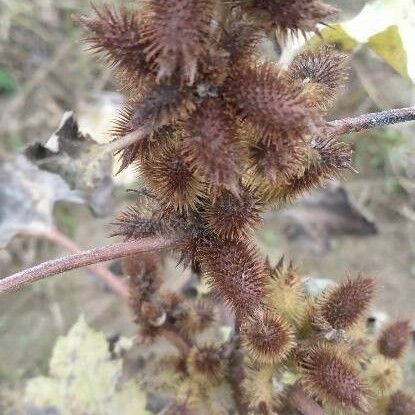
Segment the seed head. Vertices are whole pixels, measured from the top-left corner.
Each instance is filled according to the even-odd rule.
[[[148,8],[142,33],[147,61],[153,64],[157,69],[157,81],[172,77],[178,70],[182,79],[191,85],[195,81],[199,62],[203,57],[210,34],[210,28],[215,6],[214,0],[148,0]]]
[[[279,139],[283,134],[293,140],[300,140],[306,135],[314,131],[316,124],[320,122],[317,113],[312,109],[308,99],[303,94],[299,83],[290,82],[285,74],[274,65],[269,62],[250,66],[245,65],[234,71],[228,83],[226,95],[232,104],[238,108],[240,116],[251,124],[257,132],[257,141],[267,142]]]
[[[265,407],[268,412],[263,413],[269,413],[279,407],[281,404],[279,393],[274,389],[273,380],[275,370],[274,367],[267,365],[262,365],[259,367],[251,367],[246,370],[246,377],[243,386],[245,394],[245,399],[249,408],[256,413],[262,413],[260,409]]]
[[[337,330],[347,329],[356,324],[361,318],[367,310],[373,298],[375,291],[375,282],[373,278],[360,276],[354,280],[349,279],[325,293],[317,300],[318,304],[318,315],[333,328]]]
[[[211,246],[201,249],[200,261],[203,273],[207,278],[209,283],[231,309],[241,315],[251,314],[263,304],[267,288],[267,276],[263,265],[254,249],[244,241],[215,241]]]
[[[142,307],[143,301],[149,301],[153,295],[157,293],[160,288],[161,284],[159,273],[158,260],[158,256],[153,254],[141,254],[139,255],[127,257],[122,260],[122,266],[123,274],[128,280],[130,307],[135,317],[135,321],[138,325],[143,320],[142,311]]]
[[[290,65],[288,72],[288,76],[294,81],[301,81],[306,90],[311,96],[313,104],[324,110],[332,103],[338,91],[347,78],[347,56],[339,52],[332,46],[324,44],[316,48],[303,52],[296,56]]]
[[[302,282],[297,270],[292,262],[288,262],[282,257],[276,267],[270,268],[271,277],[269,287],[269,294],[267,298],[267,304],[291,324],[296,327],[300,327],[306,317],[307,309],[307,301],[306,296],[302,288]]]
[[[153,154],[153,158],[146,160],[139,164],[139,170],[144,181],[153,190],[161,204],[167,209],[173,210],[179,212],[187,212],[191,209],[195,208],[201,197],[203,190],[203,183],[197,173],[193,171],[184,157],[180,142],[175,141],[167,144],[159,149],[158,154]]]
[[[223,357],[222,358],[220,348],[214,345],[205,345],[197,347],[193,347],[187,359],[187,365],[190,376],[194,379],[202,383],[208,383],[219,384],[223,379],[226,372],[226,368]]]
[[[128,11],[125,7],[121,7],[120,10],[112,9],[108,6],[103,6],[102,11],[95,7],[93,16],[82,16],[78,19],[91,34],[85,40],[91,51],[103,54],[104,59],[109,66],[114,67],[120,72],[121,78],[134,78],[134,82],[140,84],[152,72],[145,59],[145,55],[143,49],[142,25],[140,20],[136,14]]]
[[[237,195],[228,190],[224,189],[217,197],[212,204],[208,206],[206,214],[208,225],[211,231],[219,237],[225,239],[233,239],[235,240],[247,235],[261,220],[261,205],[259,201],[259,195],[255,194],[255,191],[243,186]]]
[[[306,162],[307,150],[306,144],[301,140],[294,140],[287,136],[281,135],[278,139],[275,135],[272,142],[266,143],[261,139],[257,142],[251,143],[248,150],[250,165],[255,175],[263,178],[272,184],[289,184],[291,180],[301,174],[304,168]]]
[[[252,0],[243,3],[243,7],[258,17],[265,27],[277,27],[283,34],[300,32],[317,31],[316,25],[320,23],[330,23],[337,16],[338,10],[319,0]]]
[[[415,397],[406,393],[402,391],[398,391],[392,395],[387,411],[387,415],[411,415],[415,413]]]
[[[158,216],[157,211],[153,210],[154,208],[150,203],[147,207],[145,201],[140,200],[135,206],[131,206],[119,215],[114,224],[118,228],[110,236],[121,236],[128,240],[138,239],[158,235],[162,233],[162,228],[163,228]]]
[[[352,151],[349,145],[333,139],[315,138],[312,143],[312,149],[314,153],[311,158],[303,173],[297,177],[291,180],[288,184],[268,189],[268,200],[273,203],[282,204],[295,200],[296,198],[313,189],[321,187],[329,181],[339,178],[344,170],[351,168],[352,158]]]
[[[380,335],[378,339],[377,346],[380,353],[384,356],[393,359],[398,359],[402,358],[406,351],[409,346],[411,339],[411,330],[410,326],[409,321],[395,321],[384,329]]]
[[[260,363],[268,365],[273,365],[282,361],[286,358],[295,345],[294,340],[294,336],[289,324],[285,322],[283,318],[276,313],[267,311],[263,313],[258,311],[255,316],[249,318],[241,327],[241,337],[242,343],[252,358]]]
[[[371,359],[367,366],[365,376],[374,394],[380,397],[389,396],[398,390],[402,382],[402,371],[400,366],[396,360],[385,358],[384,356],[378,355]]]
[[[212,326],[212,325],[217,319],[215,307],[214,303],[208,299],[198,299],[187,304],[184,314],[180,322],[181,327],[186,334],[193,335],[202,332]]]
[[[367,397],[367,386],[361,378],[345,352],[338,348],[328,344],[322,343],[305,350],[301,353],[302,381],[306,389],[314,396],[323,402],[331,405],[343,407],[355,408],[363,412],[367,413],[369,408]]]
[[[215,186],[224,186],[231,189],[237,185],[240,166],[241,155],[236,134],[235,121],[232,117],[223,101],[217,98],[211,98],[204,101],[202,105],[193,113],[185,124],[184,140],[184,151],[189,162],[195,168],[200,172],[205,179]]]

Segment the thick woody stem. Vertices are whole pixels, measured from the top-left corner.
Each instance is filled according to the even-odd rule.
[[[367,129],[400,123],[411,121],[415,121],[415,107],[407,107],[409,108],[395,109],[374,113],[365,114],[360,116],[332,121],[327,123],[324,131],[330,136],[336,136],[354,132],[358,132]]]
[[[174,244],[174,240],[159,237],[155,238],[148,238],[126,242],[116,244],[76,253],[72,255],[57,259],[45,262],[32,268],[24,270],[9,277],[0,280],[0,294],[16,291],[34,282],[39,281],[48,277],[66,272],[71,270],[104,262],[145,252],[158,251]]]
[[[288,394],[288,399],[289,403],[303,415],[325,415],[325,413],[321,406],[307,395],[302,388],[298,385],[294,385],[290,390]]]

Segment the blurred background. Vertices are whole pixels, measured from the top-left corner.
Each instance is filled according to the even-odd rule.
[[[57,138],[63,143],[77,128],[75,121],[67,112],[72,110],[82,133],[101,143],[109,140],[108,130],[122,100],[108,70],[87,53],[80,40],[84,35],[73,19],[74,13],[88,12],[90,6],[82,0],[0,0],[0,275],[5,276],[36,263],[68,253],[75,243],[83,249],[110,243],[111,221],[120,210],[135,198],[127,189],[136,187],[136,177],[133,169],[111,179],[111,160],[104,159],[91,166],[74,150],[67,160],[54,159],[51,164],[44,154]],[[372,313],[375,318],[381,320],[400,316],[415,322],[415,123],[367,131],[344,138],[355,147],[355,172],[350,172],[342,183],[335,183],[284,210],[268,212],[256,237],[263,253],[275,261],[283,254],[295,260],[304,274],[320,281],[327,279],[337,280],[360,272],[375,276],[379,282],[378,297]],[[51,352],[57,336],[65,334],[82,313],[91,326],[104,332],[108,339],[134,335],[135,330],[127,307],[97,276],[87,270],[78,270],[34,285],[18,293],[0,297],[0,414],[18,414],[26,379],[46,373]],[[330,2],[342,8],[341,22],[347,22],[359,15],[362,20],[355,24],[346,23],[335,30],[325,29],[322,35],[353,55],[351,73],[345,89],[327,118],[331,119],[415,104],[415,91],[411,63],[415,56],[408,38],[415,39],[415,7],[412,1],[384,1],[338,0]],[[415,388],[415,353],[410,353],[406,373],[410,388]],[[173,282],[186,278],[173,261],[166,266]],[[94,152],[93,143],[86,139],[85,149]],[[119,268],[116,262],[109,265],[115,275]],[[366,2],[373,6],[361,14]],[[394,16],[387,3],[394,3]],[[25,151],[28,158],[17,155]],[[80,168],[84,176],[77,176]]]

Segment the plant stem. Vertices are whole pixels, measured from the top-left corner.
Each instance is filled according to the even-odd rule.
[[[175,242],[171,239],[159,238],[148,238],[126,242],[79,252],[69,256],[45,262],[32,268],[24,270],[9,277],[0,280],[0,294],[16,291],[34,282],[39,281],[48,277],[66,272],[75,269],[100,263],[114,259],[125,257],[145,252],[157,251],[170,246]]]
[[[245,377],[245,372],[243,362],[244,357],[242,352],[240,348],[240,339],[238,334],[234,340],[232,353],[230,357],[230,367],[229,371],[231,383],[233,397],[237,410],[240,415],[248,413],[247,406],[243,400],[244,396],[244,392],[242,387]]]
[[[325,415],[325,413],[319,404],[309,397],[298,384],[293,386],[290,390],[288,394],[288,399],[290,403],[293,407],[299,411],[304,415]]]
[[[184,339],[180,334],[168,329],[164,329],[163,331],[163,335],[165,338],[167,340],[178,349],[179,352],[185,356],[187,356],[190,352],[191,348],[190,346]]]
[[[411,121],[415,121],[415,106],[406,108],[388,110],[380,112],[366,114],[351,118],[347,118],[328,122],[324,130],[330,136],[336,136],[354,132],[358,132],[362,130]]]
[[[142,139],[147,135],[151,133],[151,130],[147,129],[140,129],[117,139],[105,145],[103,149],[106,154],[111,154],[116,153],[121,150],[133,144]]]
[[[116,293],[125,299],[129,299],[129,292],[125,283],[121,281],[118,277],[102,264],[94,264],[87,267],[97,275]],[[27,235],[46,239],[68,250],[73,253],[79,253],[83,251],[75,242],[57,229],[52,229],[54,230],[43,232],[29,232]]]

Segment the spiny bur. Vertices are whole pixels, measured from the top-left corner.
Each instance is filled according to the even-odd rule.
[[[303,287],[303,283],[298,270],[292,262],[282,257],[275,267],[269,266],[269,271],[271,276],[269,286],[269,293],[267,297],[267,304],[274,310],[295,327],[299,328],[303,324],[306,317],[308,305],[307,297]]]
[[[281,407],[281,392],[275,388],[273,379],[275,375],[275,367],[261,364],[258,368],[255,364],[247,368],[246,378],[243,385],[246,394],[247,406],[255,413],[271,413]]]
[[[400,388],[402,384],[402,370],[399,364],[396,360],[389,359],[383,356],[379,355],[372,358],[367,365],[365,374],[372,391],[377,396],[390,396]]]
[[[387,411],[386,415],[410,415],[415,413],[415,396],[406,393],[402,391],[399,391],[392,395]]]
[[[339,52],[332,46],[323,44],[314,49],[305,51],[297,55],[290,64],[288,71],[289,78],[293,81],[301,81],[306,95],[310,97],[313,104],[323,110],[327,109],[328,105],[332,104],[334,99],[347,79],[348,69],[347,60],[347,56]]]
[[[316,26],[319,23],[330,23],[337,15],[337,9],[319,0],[249,0],[241,2],[234,0],[237,4],[241,3],[243,8],[252,13],[257,17],[260,23],[267,27],[276,27],[284,34],[296,34],[299,32],[317,31]]]
[[[367,310],[373,298],[375,290],[375,282],[373,278],[366,278],[361,276],[355,279],[349,279],[336,287],[323,294],[317,301],[317,314],[322,320],[326,322],[334,329],[341,330],[345,330],[357,323]]]
[[[255,249],[245,242],[241,241],[231,241],[227,242],[219,242],[210,247],[204,248],[201,254],[201,264],[203,273],[212,287],[227,305],[238,314],[247,315],[253,314],[263,303],[267,289],[266,273]]]
[[[214,345],[203,345],[201,346],[195,346],[191,351],[188,357],[187,362],[188,371],[193,378],[198,380],[203,383],[211,383],[216,384],[222,381],[226,373],[226,367],[223,359],[221,356],[221,348]]]
[[[377,346],[380,353],[386,357],[393,359],[398,359],[402,358],[409,346],[411,341],[411,330],[409,321],[395,321],[387,326],[382,332],[379,337],[377,342]]]
[[[353,362],[344,351],[332,345],[323,343],[312,347],[304,351],[301,361],[302,373],[302,382],[308,391],[324,403],[328,403],[335,406],[344,407],[353,407],[365,413],[369,411],[369,406],[367,394],[369,388],[354,366]]]
[[[292,413],[289,390],[294,382],[326,414],[347,415],[377,410],[377,415],[414,415],[414,398],[401,390],[400,360],[410,344],[410,327],[406,321],[394,322],[375,337],[369,333],[365,316],[374,294],[375,283],[372,278],[349,279],[316,297],[311,293],[297,267],[283,259],[274,267],[259,255],[253,234],[268,207],[282,207],[332,180],[342,178],[345,171],[352,169],[352,148],[332,135],[324,117],[347,78],[347,57],[323,42],[312,49],[307,46],[286,63],[263,56],[263,42],[271,39],[284,49],[289,38],[318,31],[318,24],[328,25],[336,18],[337,10],[321,0],[146,0],[135,7],[95,6],[92,15],[77,18],[88,32],[86,46],[114,70],[118,86],[125,99],[111,131],[120,171],[129,167],[137,169],[137,200],[116,218],[113,235],[132,241],[150,237],[174,241],[169,251],[191,276],[191,283],[207,283],[194,298],[177,282],[162,285],[161,271],[164,255],[144,254],[125,258],[122,262],[123,273],[128,282],[131,308],[138,328],[138,341],[152,346],[142,369],[149,392],[165,394],[170,402],[163,414],[215,415],[255,413]],[[177,348],[174,355],[165,345],[166,341]]]
[[[241,333],[242,343],[247,350],[248,354],[255,360],[263,364],[269,365],[273,365],[285,359],[288,355],[295,345],[293,332],[288,323],[280,316],[274,312],[265,311],[249,318],[242,324]]]

